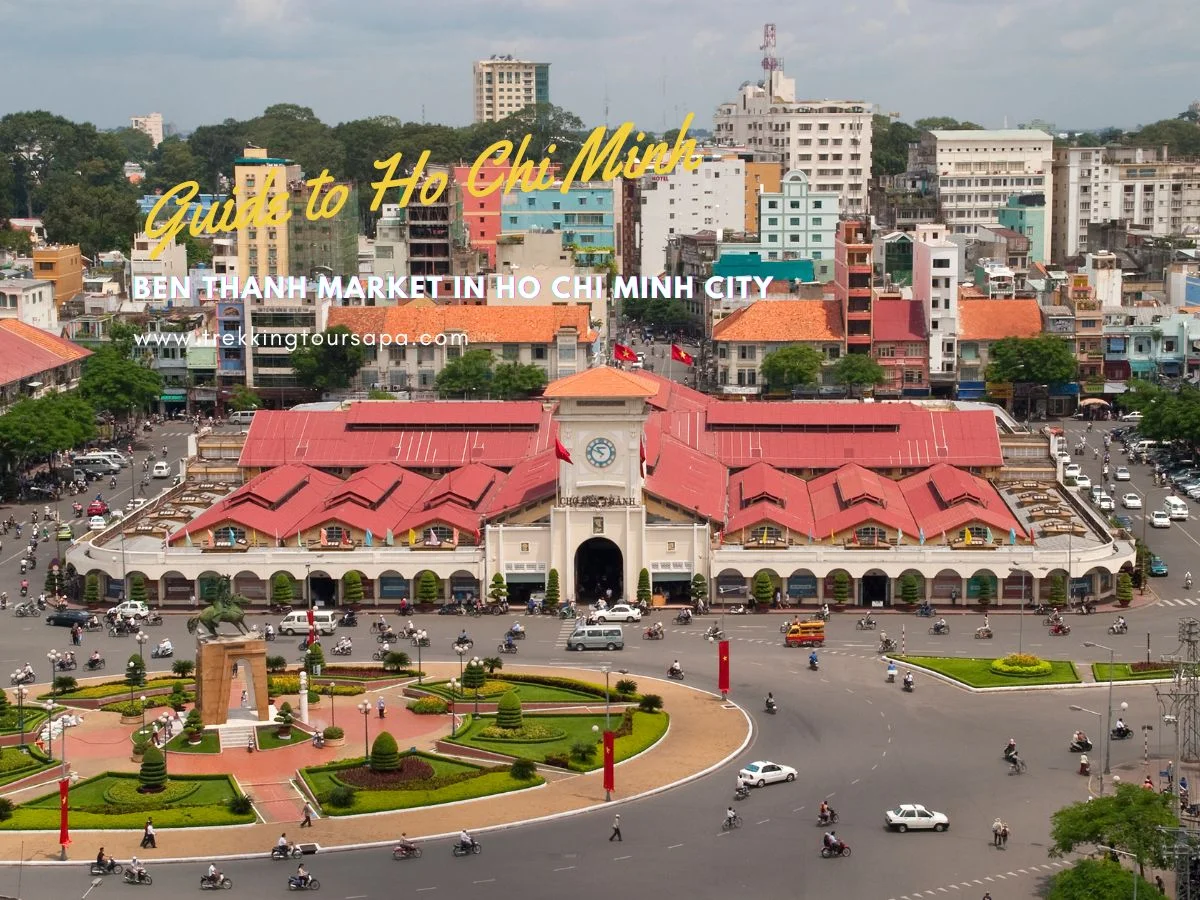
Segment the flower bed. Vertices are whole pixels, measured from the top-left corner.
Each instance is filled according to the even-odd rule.
[[[1034,655],[1021,653],[1012,653],[1001,659],[994,660],[990,666],[991,671],[998,675],[1026,678],[1046,676],[1053,671],[1053,664]]]
[[[333,664],[323,667],[321,676],[315,679],[318,683],[326,684],[331,680],[346,679],[368,681],[392,681],[400,679],[415,678],[424,674],[420,671],[409,668],[402,669],[392,672],[383,671],[382,666],[350,665]]]
[[[604,691],[602,686],[597,690],[587,690],[588,685],[571,679],[559,678],[540,679],[537,675],[532,681],[522,677],[518,679],[498,673],[489,676],[479,691],[479,699],[489,701],[495,700],[512,689],[523,702],[593,703],[604,700]],[[475,700],[474,690],[462,688],[456,693],[449,688],[448,679],[420,684],[420,689],[442,697],[460,702]],[[614,692],[613,699],[619,699]]]
[[[52,699],[58,701],[78,699],[100,699],[124,694],[128,695],[130,691],[129,684],[122,679],[90,685],[62,694],[47,694],[39,696],[39,700]],[[162,689],[170,690],[176,682],[183,681],[186,688],[194,688],[194,680],[172,677],[148,680],[144,685],[133,688],[134,693],[139,694]]]
[[[29,747],[27,752],[23,752],[17,748],[5,748],[0,751],[0,785],[26,778],[38,772],[49,768],[54,764],[34,747]]]
[[[449,706],[447,701],[440,697],[431,696],[418,699],[407,704],[406,708],[413,713],[421,715],[432,715],[445,714],[448,710]]]
[[[518,729],[505,728],[492,724],[479,730],[475,735],[481,740],[537,743],[560,740],[565,737],[565,733],[562,729],[556,728],[540,723],[526,720]]]
[[[139,793],[139,782],[135,779],[118,779],[106,788],[103,794],[104,800],[114,812],[119,811],[151,810],[178,803],[195,793],[200,789],[200,782],[168,780],[163,791],[155,793]]]
[[[299,693],[300,687],[299,674],[288,674],[286,675],[274,675],[268,676],[268,692],[270,696],[293,695]],[[352,696],[361,694],[365,692],[365,688],[359,684],[336,684],[333,691],[335,696]],[[328,693],[328,685],[325,684],[321,693]],[[314,688],[310,680],[310,689]]]
[[[1116,681],[1170,679],[1174,677],[1174,669],[1165,663],[1158,661],[1130,663],[1118,663],[1112,667],[1111,680]],[[1106,682],[1110,680],[1110,665],[1106,663],[1092,663],[1092,671],[1097,682]]]

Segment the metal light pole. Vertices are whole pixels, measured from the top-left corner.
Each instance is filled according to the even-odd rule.
[[[449,704],[452,718],[452,728],[451,737],[454,736],[457,730],[457,722],[455,708],[455,698],[459,689],[460,683],[451,677],[448,683],[451,693]]]
[[[1026,570],[1014,567],[1010,567],[1010,574],[1016,574],[1019,572],[1021,576],[1021,600],[1019,610],[1019,626],[1018,653],[1023,653],[1023,625],[1026,602],[1026,578],[1027,574]]]
[[[28,693],[27,689],[22,685],[18,685],[14,692],[17,698],[18,704],[18,725],[20,733],[19,744],[19,748],[21,752],[26,752],[24,713],[24,700]],[[20,670],[13,674],[15,677],[20,675]]]
[[[609,682],[610,674],[611,670],[609,666],[603,666],[601,670],[605,677],[606,696],[605,699],[605,728],[606,732],[610,730],[610,705]]]
[[[1111,732],[1112,726],[1113,694],[1114,683],[1115,649],[1090,641],[1084,641],[1084,647],[1100,649],[1109,652],[1110,656],[1109,679],[1107,709],[1107,729],[1108,733],[1105,746],[1103,775],[1110,775],[1110,763],[1112,736]]]
[[[63,658],[59,651],[53,649],[47,653],[47,658],[50,664],[51,674],[51,680],[52,684],[58,669],[58,664]]]
[[[479,706],[479,686],[477,685],[474,690],[474,715],[476,719],[478,719],[479,713],[478,704]],[[480,659],[477,657],[473,657],[470,664],[478,668],[482,675],[481,663]]]
[[[363,716],[364,728],[364,761],[369,760],[369,743],[368,726],[371,709],[370,703],[365,700],[357,704],[357,708]]]
[[[416,638],[418,661],[418,682],[419,684],[423,683],[422,656],[422,650],[420,633],[418,632]]]
[[[135,640],[139,647],[139,652],[138,654],[142,661],[143,667],[143,672],[147,668],[144,656],[144,644],[149,641],[149,636],[139,629],[135,636]]]
[[[147,699],[146,695],[142,695],[139,699],[141,708],[141,718],[142,722],[141,726],[141,730],[144,736],[146,728],[145,714]]]
[[[330,706],[331,716],[331,727],[336,727],[336,715],[334,699],[335,695],[335,683],[331,681],[329,684]]]
[[[454,648],[456,653],[457,653],[460,661],[460,676],[459,681],[461,684],[463,673],[463,657],[467,649],[465,646],[456,644]]]
[[[1102,714],[1084,707],[1076,705],[1072,705],[1068,707],[1071,711],[1080,712],[1096,716],[1098,720],[1098,727],[1103,727],[1103,718]],[[1100,788],[1098,793],[1103,796],[1104,788],[1104,779],[1102,774],[1099,781]],[[1106,739],[1102,733],[1102,740]],[[1104,745],[1107,747],[1107,743]]]

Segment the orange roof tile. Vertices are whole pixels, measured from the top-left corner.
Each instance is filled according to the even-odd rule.
[[[329,311],[328,327],[343,326],[358,335],[389,335],[394,339],[404,336],[413,343],[422,335],[438,335],[448,333],[465,333],[470,344],[533,343],[552,343],[562,328],[573,327],[579,331],[579,343],[591,343],[595,338],[589,319],[589,307],[580,305],[566,306],[523,306],[515,307],[447,305],[423,306],[410,303],[404,306],[388,307],[336,307]]]
[[[713,341],[735,341],[765,343],[780,343],[842,340],[844,331],[841,320],[840,304],[836,301],[822,300],[759,300],[735,312],[713,327]]]
[[[1007,337],[1031,338],[1041,334],[1043,330],[1040,308],[1037,299],[992,300],[988,299],[959,299],[959,340],[997,340]]]
[[[600,366],[555,380],[545,388],[543,396],[551,399],[589,397],[620,398],[650,398],[659,394],[659,384],[636,374],[607,366]]]
[[[15,319],[0,319],[0,384],[10,384],[83,359],[91,355],[90,351],[67,340]]]

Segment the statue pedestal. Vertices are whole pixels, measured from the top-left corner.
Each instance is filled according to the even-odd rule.
[[[247,714],[259,721],[270,721],[270,713],[266,666],[266,642],[260,636],[224,635],[215,637],[204,637],[197,640],[195,662],[196,705],[205,726],[222,725],[228,721],[231,705],[230,696],[233,689],[233,668],[236,663],[246,668]]]

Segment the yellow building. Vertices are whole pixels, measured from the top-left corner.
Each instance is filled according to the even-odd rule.
[[[40,280],[53,282],[54,288],[54,298],[57,307],[83,293],[83,260],[79,245],[46,245],[33,250],[34,277]]]
[[[269,157],[265,148],[248,147],[234,165],[235,196],[240,216],[244,204],[265,193],[264,208],[286,212],[288,208],[290,186],[303,180],[302,167],[286,159]],[[289,228],[287,222],[267,227],[250,226],[239,228],[237,235],[238,269],[241,278],[290,275],[289,260]],[[271,199],[280,196],[284,199],[274,201],[277,206],[269,206]]]
[[[758,197],[760,193],[781,193],[782,164],[777,161],[761,162],[747,161],[745,172],[745,231],[749,234],[757,234],[759,229],[759,204]]]

